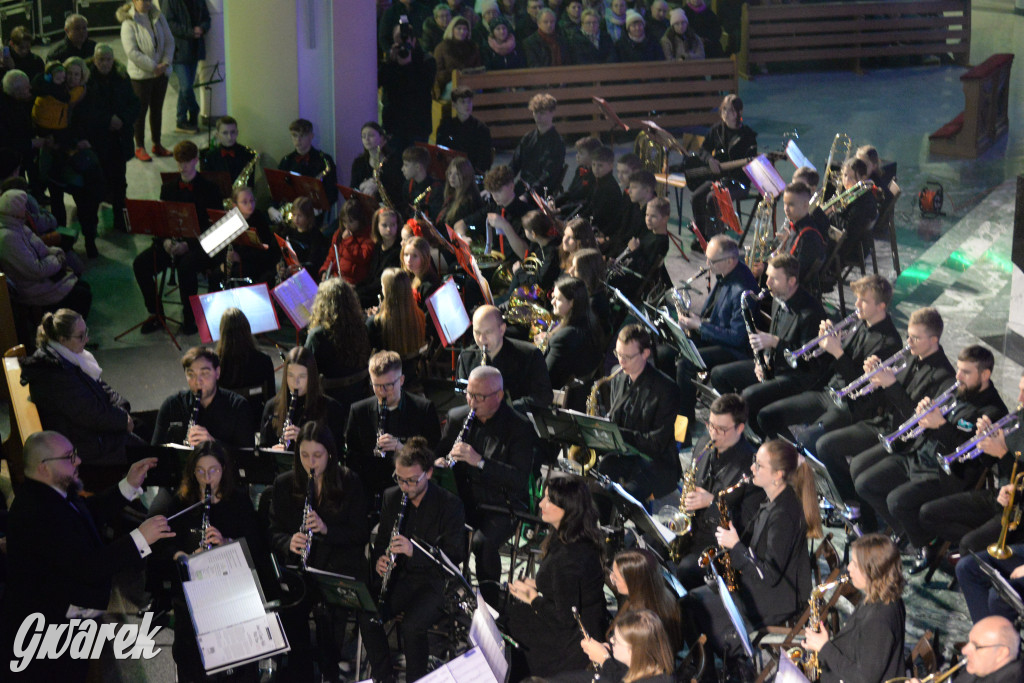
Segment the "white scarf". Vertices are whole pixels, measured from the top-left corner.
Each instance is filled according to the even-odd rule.
[[[99,381],[102,370],[94,356],[90,351],[84,350],[78,354],[73,353],[70,349],[59,343],[54,341],[49,341],[47,346],[61,357],[79,368],[94,380]]]

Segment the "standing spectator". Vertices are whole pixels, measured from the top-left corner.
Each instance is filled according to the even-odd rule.
[[[537,22],[537,30],[524,41],[524,50],[526,54],[527,65],[531,68],[568,65],[571,61],[567,42],[561,34],[556,31],[557,18],[553,10],[545,8],[539,12]]]
[[[616,44],[617,61],[624,62],[663,61],[663,53],[659,44],[646,33],[645,21],[641,15],[634,10],[628,10],[626,23],[627,31]]]
[[[150,0],[132,0],[117,10],[117,17],[121,24],[121,40],[128,59],[128,72],[133,89],[141,104],[140,112],[134,123],[135,157],[145,163],[153,160],[144,147],[146,114],[149,110],[153,154],[159,157],[169,157],[173,154],[161,145],[162,123],[162,108],[168,82],[167,72],[170,68],[174,57],[175,43],[166,19]]]
[[[522,68],[526,66],[526,60],[522,52],[517,46],[517,41],[510,22],[503,17],[499,17],[493,23],[481,49],[483,64],[487,70],[494,71],[498,70]]]
[[[193,86],[195,81],[198,62],[205,59],[205,36],[211,25],[211,19],[204,0],[163,0],[162,4],[167,22],[174,39],[174,56],[172,69],[178,81],[178,89],[176,123],[176,132],[189,134],[198,132],[199,105],[196,99]]]
[[[133,157],[132,124],[139,117],[140,103],[122,64],[115,62],[112,48],[106,44],[98,44],[91,63],[92,75],[82,108],[88,115],[86,136],[98,158],[105,180],[106,200],[112,205],[114,228],[121,231],[127,231],[123,215],[127,188],[126,175],[126,162]]]
[[[395,26],[399,24],[403,16],[406,18],[406,22],[418,29],[423,26],[424,21],[431,16],[431,6],[424,0],[395,0],[380,18],[378,40],[379,46],[382,51],[389,45]]]
[[[724,57],[725,53],[722,48],[721,41],[722,30],[723,26],[715,12],[702,0],[688,0],[683,9],[690,25],[701,39],[704,45],[705,56],[710,59]]]
[[[14,64],[13,68],[24,72],[30,80],[43,73],[44,63],[40,57],[32,53],[31,49],[34,38],[29,29],[23,26],[17,26],[12,29],[9,40],[10,56]]]
[[[50,50],[47,55],[47,61],[57,61],[62,62],[71,57],[79,57],[87,60],[93,56],[96,46],[96,42],[88,38],[88,20],[80,14],[71,14],[66,17],[64,28],[65,37]]]
[[[605,13],[605,23],[606,29],[613,41],[617,43],[626,34],[627,6],[626,0],[611,0],[610,5]]]
[[[0,148],[10,149],[17,153],[33,187],[37,187],[38,177],[36,158],[37,152],[44,144],[44,139],[34,134],[31,114],[33,99],[30,81],[26,73],[18,69],[12,69],[5,74],[2,81],[2,94],[0,94]],[[42,196],[42,191],[35,193],[38,198]]]
[[[409,24],[399,24],[394,27],[394,40],[383,61],[378,68],[378,82],[382,90],[382,119],[385,129],[391,132],[397,149],[403,149],[417,141],[427,142],[432,129],[432,88],[436,71],[436,64],[431,54],[419,45],[416,38],[408,28]]]
[[[425,20],[423,23],[420,42],[423,48],[426,52],[432,53],[435,47],[440,43],[443,38],[443,34],[448,24],[452,18],[452,11],[446,3],[442,2],[434,7],[433,16]]]
[[[589,8],[584,10],[581,16],[581,31],[573,35],[569,40],[573,63],[578,65],[607,63],[615,61],[615,53],[614,44],[610,35],[602,29],[600,14],[594,9]]]
[[[435,50],[434,55],[437,66],[435,82],[435,96],[442,100],[450,98],[452,73],[457,70],[482,66],[479,48],[470,39],[470,24],[463,17],[452,19],[445,31],[444,38]]]
[[[436,137],[437,144],[466,153],[476,173],[484,173],[490,168],[492,161],[491,135],[488,126],[472,115],[473,107],[473,91],[466,87],[458,87],[452,90],[452,101],[454,116],[440,121]],[[509,30],[510,37],[514,40]]]
[[[527,0],[526,9],[516,14],[509,12],[505,12],[505,16],[510,18],[515,17],[515,31],[517,39],[520,43],[524,43],[527,39],[537,31],[537,21],[541,10],[544,6],[543,0]]]
[[[447,0],[447,4],[449,8],[452,17],[461,16],[467,19],[474,28],[479,20],[472,6],[464,3],[463,0]]]
[[[690,25],[684,9],[678,8],[670,11],[670,28],[661,38],[660,43],[666,60],[704,59],[705,55],[704,45],[701,39]]]

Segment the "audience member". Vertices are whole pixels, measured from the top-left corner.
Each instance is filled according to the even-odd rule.
[[[34,39],[30,29],[24,26],[16,26],[11,31],[8,43],[10,50],[10,57],[13,62],[13,68],[24,72],[30,80],[43,73],[45,64],[41,58],[33,53],[31,49]]]
[[[666,60],[677,60],[704,59],[706,54],[703,42],[700,37],[690,25],[685,11],[679,7],[670,11],[670,27],[663,35],[660,42]]]
[[[705,56],[710,59],[724,57],[725,53],[722,47],[722,24],[713,10],[702,0],[688,0],[683,8],[689,23],[700,38],[704,46]]]
[[[524,40],[524,44],[527,66],[531,68],[539,67],[560,66],[571,64],[571,57],[566,39],[556,30],[557,19],[553,10],[545,8],[539,11],[537,22],[537,30]]]
[[[646,34],[645,22],[642,16],[634,10],[627,10],[626,32],[616,43],[617,62],[663,61],[663,53],[657,40]]]
[[[498,17],[489,25],[490,29],[481,47],[481,57],[483,65],[486,69],[492,71],[523,68],[528,64],[523,50],[519,49],[511,22],[503,17]]]
[[[471,26],[463,17],[453,18],[446,29],[442,42],[435,48],[434,57],[436,64],[436,72],[434,94],[437,99],[445,100],[450,99],[452,76],[453,71],[483,66],[479,48],[470,38]]]
[[[381,89],[381,119],[386,130],[391,132],[396,149],[402,149],[416,142],[427,142],[432,129],[431,108],[433,85],[436,73],[436,64],[432,54],[434,47],[421,46],[406,24],[395,25],[393,42],[378,67],[378,84]]]
[[[579,65],[608,63],[615,61],[615,51],[613,38],[603,29],[600,12],[593,9],[585,9],[581,16],[581,28],[579,32],[574,34],[568,39],[572,56],[572,62]]]
[[[47,55],[47,61],[55,61],[64,62],[68,57],[76,56],[87,60],[94,56],[97,43],[88,38],[88,20],[80,14],[70,14],[65,18],[64,27],[64,38],[50,49]]]
[[[165,17],[151,0],[131,0],[117,10],[117,18],[121,23],[121,41],[127,57],[127,68],[133,89],[141,104],[139,115],[134,122],[135,156],[139,161],[148,162],[153,158],[145,151],[145,117],[149,113],[153,155],[160,157],[169,157],[173,154],[161,145],[163,103],[168,83],[167,71],[171,69],[174,56],[175,42]]]
[[[200,108],[195,96],[194,86],[198,63],[206,58],[205,35],[210,31],[211,19],[205,0],[162,0],[161,6],[175,43],[172,70],[177,78],[178,86],[176,125],[176,132],[189,134],[198,132],[198,117]]]
[[[434,6],[432,16],[426,19],[423,23],[420,35],[420,43],[424,51],[432,53],[435,47],[440,43],[443,38],[443,34],[448,24],[452,18],[452,11],[444,1]]]

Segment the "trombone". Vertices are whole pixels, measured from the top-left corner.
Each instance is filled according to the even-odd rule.
[[[1005,436],[1016,431],[1020,426],[1020,412],[1024,405],[1019,403],[1014,412],[1010,413],[995,423],[985,431],[977,435],[965,443],[956,451],[948,455],[936,454],[936,458],[939,465],[947,474],[951,474],[950,465],[954,462],[965,462],[979,457],[983,452],[980,443],[1003,429]]]
[[[855,399],[865,396],[873,392],[877,386],[870,383],[871,378],[883,370],[891,368],[895,374],[905,369],[909,361],[904,360],[904,356],[911,350],[909,340],[903,347],[892,356],[877,366],[874,370],[867,372],[840,390],[829,388],[828,393],[838,407],[844,407],[846,398]]]
[[[958,663],[948,670],[944,672],[935,672],[923,678],[917,679],[922,683],[940,683],[947,680],[959,669],[967,663],[967,658],[962,658]],[[904,683],[916,677],[895,677],[885,681],[885,683]]]
[[[879,440],[887,452],[893,452],[893,444],[898,440],[909,441],[921,435],[925,429],[919,422],[938,409],[943,417],[956,408],[958,402],[955,398],[955,394],[962,385],[959,379],[946,390],[924,411],[915,415],[903,423],[896,431],[889,435],[879,435]]]
[[[819,346],[820,342],[830,336],[839,335],[841,342],[845,342],[857,329],[855,324],[858,319],[858,313],[854,312],[849,315],[838,323],[829,327],[826,331],[794,351],[784,350],[785,361],[795,370],[801,358],[809,359],[818,357],[824,353],[824,349]]]

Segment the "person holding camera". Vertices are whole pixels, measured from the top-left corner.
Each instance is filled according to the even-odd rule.
[[[382,91],[382,117],[384,128],[391,133],[394,149],[404,149],[416,142],[426,142],[432,130],[432,86],[435,79],[436,67],[435,60],[420,47],[413,28],[406,20],[395,25],[393,31],[393,41],[378,69],[378,81]]]

